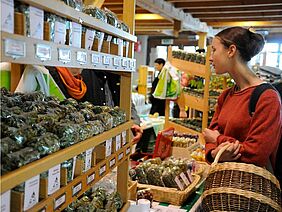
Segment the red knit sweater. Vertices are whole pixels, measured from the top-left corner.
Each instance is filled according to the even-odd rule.
[[[275,161],[282,130],[282,114],[280,98],[278,93],[273,90],[266,90],[260,97],[257,103],[254,115],[250,118],[248,106],[251,94],[256,86],[254,86],[237,92],[234,91],[234,87],[223,92],[218,99],[218,104],[213,118],[209,128],[213,130],[218,130],[221,135],[217,137],[217,144],[206,144],[206,157],[208,162],[213,162],[210,153],[218,145],[226,141],[233,142],[237,140],[240,141],[241,146],[240,150],[241,156],[238,161],[239,162],[251,163],[262,167],[266,167],[269,157],[273,168],[275,163]]]

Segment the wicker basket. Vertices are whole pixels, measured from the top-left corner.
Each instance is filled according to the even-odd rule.
[[[214,162],[211,166],[205,185],[204,191],[202,197],[202,211],[241,211],[245,212],[250,211],[282,211],[281,206],[281,192],[278,180],[268,171],[266,169],[250,164],[232,162],[218,163],[219,158],[228,146],[228,144],[218,152]]]
[[[175,205],[182,205],[186,200],[189,196],[191,194],[196,190],[196,186],[198,183],[200,179],[200,176],[198,175],[193,175],[194,179],[193,181],[185,190],[181,191],[178,190],[174,188],[161,187],[152,185],[143,184],[139,184],[137,185],[138,189],[142,189],[149,188],[153,195],[153,198],[155,201],[169,203]]]

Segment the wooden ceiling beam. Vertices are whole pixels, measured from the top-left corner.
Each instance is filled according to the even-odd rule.
[[[91,5],[96,7],[101,8],[102,4],[103,6],[104,0],[84,0],[83,3],[84,1],[84,5]]]
[[[228,13],[221,14],[223,13],[211,14],[199,14],[201,15],[194,14],[193,17],[202,19],[209,18],[224,18],[237,17],[241,18],[261,17],[277,17],[282,16],[282,11],[278,11],[280,12],[258,12],[240,13]]]
[[[272,9],[268,10],[264,9],[260,10],[255,10],[252,8],[249,9],[251,10],[237,10],[239,9],[232,11],[222,11],[224,10],[218,11],[210,11],[194,12],[189,12],[194,16],[192,17],[197,17],[197,15],[214,15],[212,14],[218,15],[219,13],[222,14],[230,15],[231,14],[245,14],[260,13],[265,13],[263,12],[271,13],[269,12],[274,13],[278,12],[282,13],[282,6],[281,9]]]
[[[229,21],[242,21],[240,22],[249,21],[278,21],[282,20],[282,16],[274,16],[260,17],[256,16],[252,17],[250,16],[248,17],[225,17],[209,18],[202,18],[201,21],[207,22],[207,23],[211,21],[222,21],[220,20]]]
[[[207,23],[209,24],[207,25],[214,27],[225,27],[238,26],[242,26],[263,27],[282,27],[282,21],[243,21],[245,22],[237,21],[211,21]]]
[[[220,0],[189,0],[189,2],[217,2]],[[184,0],[166,0],[166,1],[171,3],[184,2]],[[230,2],[235,0],[221,0],[225,2]]]

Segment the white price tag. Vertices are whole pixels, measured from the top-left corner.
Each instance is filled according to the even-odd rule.
[[[87,29],[85,35],[85,48],[89,50],[91,50],[93,45],[95,34],[95,30],[93,30]]]
[[[66,63],[71,61],[71,53],[70,49],[66,49],[60,48],[58,49],[59,57],[59,61]]]
[[[190,183],[188,179],[184,173],[182,172],[180,175],[180,176],[185,184],[186,186],[190,185]]]
[[[38,204],[39,196],[39,175],[38,175],[34,177],[33,177],[25,182],[24,197],[24,211],[29,209],[35,205],[37,202]]]
[[[66,32],[66,26],[65,24],[58,21],[56,21],[55,24],[54,42],[57,43],[61,44],[65,44]]]
[[[123,131],[122,134],[122,146],[123,146],[127,143],[126,140],[126,131]]]
[[[60,165],[58,165],[48,170],[48,195],[50,195],[54,193],[55,191],[59,190],[60,186]]]
[[[184,190],[184,186],[180,180],[179,179],[177,175],[175,178],[176,179],[174,179],[180,190]]]
[[[101,177],[106,171],[106,165],[104,165],[100,167],[99,174]]]
[[[87,171],[91,168],[92,153],[93,149],[92,148],[87,150],[86,151],[85,166],[84,170]]]
[[[112,40],[112,36],[108,35],[106,41],[109,42]]]
[[[30,23],[30,37],[39,39],[43,40],[43,36],[44,22],[44,11],[40,9],[31,6],[29,7],[30,17],[29,15]]]
[[[111,159],[109,164],[111,169],[114,165],[115,165],[116,161],[114,157],[112,160]]]
[[[1,31],[4,31],[10,33],[14,33],[14,0],[1,0]]]
[[[122,61],[122,65],[123,67],[127,67],[128,61],[128,60],[123,58]]]
[[[122,154],[121,152],[118,156],[118,161],[122,160],[124,155],[123,151]]]
[[[89,175],[87,178],[87,184],[88,184],[92,183],[95,179],[95,171],[94,173]]]
[[[118,54],[119,56],[123,56],[123,40],[119,38],[117,39],[118,45]]]
[[[126,150],[126,154],[127,156],[130,152],[131,148],[129,146]]]
[[[121,134],[117,135],[115,141],[116,139],[116,147],[115,151],[118,151],[121,147],[121,135],[119,135]]]
[[[51,60],[51,47],[47,45],[43,44],[36,44],[36,57],[44,61],[47,60]]]
[[[65,193],[62,195],[56,199],[55,198],[54,205],[54,210],[57,210],[60,206],[64,204],[66,200],[66,194]]]
[[[116,57],[114,57],[113,60],[113,65],[115,66],[119,66],[120,64],[120,58]]]
[[[87,53],[82,51],[77,51],[77,62],[79,62],[81,64],[86,64],[87,62]]]
[[[80,192],[82,188],[82,183],[81,182],[79,183],[75,186],[72,188],[72,196],[74,196]]]
[[[103,64],[105,65],[109,65],[110,63],[110,57],[104,55],[103,58]]]
[[[107,141],[106,139],[106,149],[105,156],[107,157],[111,155],[112,151],[112,139],[108,139]]]
[[[11,39],[5,39],[4,43],[5,45],[5,54],[6,56],[10,56],[16,58],[25,57],[26,53],[26,43],[22,41]]]
[[[75,179],[74,178],[75,169],[76,165],[76,161],[77,157],[75,157],[77,156],[73,157],[73,161],[72,174],[71,180]]]
[[[9,190],[5,192],[1,195],[1,212],[10,212],[10,204],[11,194],[11,190]]]
[[[100,59],[100,55],[96,54],[92,54],[91,57],[91,62],[94,64],[100,64],[101,63]]]

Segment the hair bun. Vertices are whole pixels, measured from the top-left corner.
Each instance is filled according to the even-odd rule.
[[[253,32],[250,30],[248,30],[248,33],[250,38],[250,42],[248,46],[248,51],[251,57],[255,56],[256,55],[263,49],[265,42],[264,38],[261,34]]]

